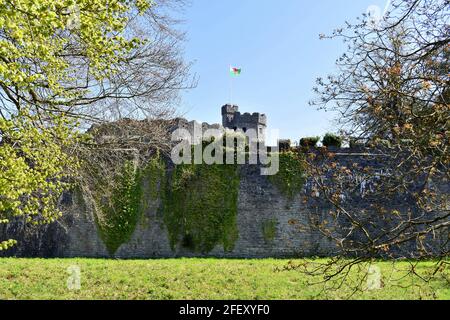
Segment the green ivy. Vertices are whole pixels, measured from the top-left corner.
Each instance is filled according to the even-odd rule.
[[[176,166],[170,174],[166,176],[166,165],[159,157],[154,157],[145,168],[136,170],[132,162],[126,162],[112,185],[114,189],[104,192],[108,187],[108,181],[100,181],[95,195],[95,199],[97,209],[96,220],[101,238],[112,256],[122,244],[129,241],[150,201],[161,200],[160,205],[168,231],[173,250],[179,243],[195,252],[209,252],[214,249],[216,245],[222,244],[225,250],[229,251],[233,249],[238,236],[237,225],[237,204],[240,180],[238,166],[234,165],[184,165]]]
[[[279,154],[280,164],[279,172],[273,176],[269,176],[269,180],[287,197],[290,199],[293,199],[295,195],[300,193],[302,191],[305,180],[305,170],[304,166],[303,155],[299,153],[290,151],[291,152],[283,152]]]
[[[164,220],[167,227],[172,248],[180,244],[194,252],[206,253],[212,251],[218,244],[222,244],[226,251],[232,251],[238,236],[237,223],[237,205],[240,180],[238,166],[234,165],[203,165],[180,165],[175,167],[167,185],[163,200]]]
[[[99,212],[97,213],[96,220],[99,230],[100,236],[105,244],[109,253],[113,256],[120,246],[130,240],[143,213],[149,200],[156,200],[159,196],[159,182],[163,180],[165,168],[159,157],[156,157],[148,163],[144,169],[136,169],[133,163],[130,161],[125,162],[112,185],[112,190],[107,194],[109,199],[104,199],[105,194],[97,194],[95,199]],[[99,189],[104,191],[108,186],[108,182],[104,181]]]
[[[208,253],[221,244],[226,251],[232,251],[238,237],[237,218],[237,211],[240,180],[238,165],[194,165],[190,164],[175,166],[167,176],[165,162],[156,156],[145,168],[136,170],[131,161],[125,162],[110,192],[105,194],[101,187],[95,197],[98,211],[96,218],[101,237],[112,256],[122,244],[129,241],[150,201],[160,200],[160,206],[168,232],[172,250],[181,245],[195,252]],[[294,152],[280,153],[280,172],[276,175],[269,178],[287,197],[292,198],[301,191],[305,180],[302,155]],[[263,225],[263,233],[267,242],[273,240],[276,232],[276,221],[269,221]],[[102,187],[108,187],[108,182],[102,182]]]
[[[145,193],[149,195],[149,199],[154,201],[160,199],[160,192],[164,187],[164,181],[166,170],[166,166],[164,162],[159,155],[152,158],[144,169],[142,175],[143,179],[143,183],[146,188]]]
[[[270,243],[275,239],[277,228],[276,230],[277,224],[277,220],[275,219],[271,219],[263,222],[262,227],[262,232],[266,243]]]
[[[109,253],[113,255],[123,243],[128,242],[134,231],[139,218],[142,194],[142,187],[140,183],[141,172],[135,169],[132,162],[127,161],[123,166],[115,181],[110,185],[114,186],[109,195],[111,199],[103,199],[100,194],[97,198],[97,208],[101,211],[97,213],[97,223],[101,237],[106,246]]]

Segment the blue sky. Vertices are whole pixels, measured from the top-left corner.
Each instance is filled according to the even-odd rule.
[[[233,103],[238,104],[242,112],[259,112],[268,114],[269,129],[279,129],[281,138],[288,138],[297,141],[302,137],[320,135],[336,129],[332,122],[334,114],[317,111],[314,107],[308,106],[308,101],[314,97],[312,90],[316,78],[334,71],[334,62],[344,50],[343,44],[338,40],[319,40],[319,33],[330,33],[335,28],[342,26],[346,20],[353,21],[371,5],[378,5],[383,11],[388,0],[317,0],[313,1],[293,0],[274,1],[264,0],[193,0],[185,14],[186,23],[182,26],[187,32],[188,40],[185,47],[186,59],[195,62],[192,70],[199,78],[198,87],[183,94],[181,110],[186,118],[203,122],[216,123],[221,122],[220,107],[230,101],[230,77],[228,72],[230,64],[242,68],[242,76],[233,80]]]

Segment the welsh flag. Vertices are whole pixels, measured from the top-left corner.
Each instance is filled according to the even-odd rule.
[[[241,69],[241,68],[234,67],[230,67],[230,75],[236,77],[234,76],[238,76],[240,75],[242,70]]]

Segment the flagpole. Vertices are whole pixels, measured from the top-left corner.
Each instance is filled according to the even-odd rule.
[[[231,63],[229,68],[230,84],[230,103],[232,107],[233,105],[233,77],[231,73],[232,68]]]

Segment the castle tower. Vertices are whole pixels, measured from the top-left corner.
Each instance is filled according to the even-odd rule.
[[[235,105],[231,105],[227,104],[222,107],[222,119],[223,127],[236,131],[245,132],[249,130],[253,130],[257,133],[258,141],[265,142],[265,133],[267,125],[267,119],[265,114],[255,113],[252,114],[248,113],[241,114],[239,111],[239,107]]]
[[[239,113],[239,107],[234,105],[231,105],[227,104],[222,107],[222,123],[223,127],[231,129],[233,130],[236,117]]]

